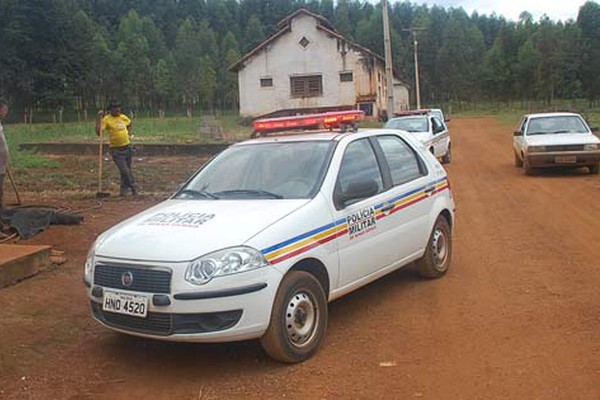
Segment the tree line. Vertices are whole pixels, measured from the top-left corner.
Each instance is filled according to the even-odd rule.
[[[190,116],[193,110],[236,109],[238,95],[237,76],[226,68],[275,31],[277,23],[300,6],[325,17],[346,37],[383,55],[383,29],[381,5],[358,0],[178,0],[0,0],[0,94],[31,119],[35,112],[94,111],[110,99],[119,99],[135,109],[152,111],[162,115],[168,110],[185,110]],[[404,81],[414,87],[413,39],[408,28],[418,28],[418,51],[422,104],[445,104],[449,102],[508,101],[543,101],[551,103],[556,99],[585,98],[595,103],[600,97],[600,5],[590,0],[580,8],[576,19],[562,22],[543,17],[536,22],[528,12],[522,12],[517,22],[495,15],[468,14],[462,9],[420,5],[404,1],[389,4],[394,67]]]

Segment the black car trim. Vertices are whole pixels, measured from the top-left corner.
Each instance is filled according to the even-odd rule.
[[[228,297],[240,295],[247,294],[259,291],[267,287],[267,283],[258,283],[251,285],[247,286],[238,288],[221,290],[216,291],[198,292],[179,293],[174,295],[173,297],[178,300],[193,300]]]

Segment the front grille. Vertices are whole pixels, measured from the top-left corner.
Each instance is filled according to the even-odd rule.
[[[171,271],[160,270],[140,267],[135,267],[118,265],[96,264],[94,272],[94,284],[100,286],[117,289],[151,293],[156,293],[169,294],[171,289]],[[122,283],[124,273],[131,273],[132,279],[130,284],[126,286]]]
[[[93,314],[95,318],[109,326],[129,331],[163,336],[167,336],[173,334],[189,334],[211,332],[228,329],[234,326],[241,318],[242,314],[242,310],[237,310],[207,313],[187,314],[180,314],[158,313],[148,312],[146,318],[136,317],[103,311],[101,304],[92,301],[91,304]]]
[[[584,145],[578,144],[576,145],[554,145],[546,146],[546,150],[550,152],[559,151],[557,152],[564,151],[583,151],[584,149]]]
[[[171,334],[172,326],[171,315],[169,314],[147,312],[147,318],[142,318],[103,311],[100,303],[92,302],[92,312],[97,319],[109,326],[137,332],[160,335],[165,336]]]

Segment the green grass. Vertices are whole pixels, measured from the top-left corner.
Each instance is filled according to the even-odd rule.
[[[24,142],[97,143],[98,138],[95,133],[95,121],[91,119],[87,122],[23,124],[5,124],[5,131],[11,156],[11,165],[16,169],[43,168],[59,168],[60,164],[56,161],[45,158],[32,152],[18,151],[19,145]],[[489,102],[483,103],[465,103],[444,108],[447,115],[452,118],[487,116],[497,118],[501,123],[509,128],[515,128],[523,114],[531,112],[554,110],[571,110],[583,113],[592,127],[600,126],[600,108],[589,109],[586,100],[576,101],[557,101],[551,109],[542,104],[514,102],[510,103]],[[201,135],[202,117],[198,114],[192,117],[178,116],[164,118],[141,116],[134,118],[134,143],[227,143],[222,139],[215,138],[207,134]],[[240,117],[234,112],[224,112],[219,119],[228,141],[237,141],[248,138],[252,129],[248,124],[243,125]],[[376,121],[364,121],[359,126],[367,128],[381,128],[383,123]]]
[[[540,112],[567,111],[579,113],[583,115],[591,126],[600,126],[600,110],[596,107],[590,107],[588,101],[583,99],[578,99],[574,100],[556,100],[551,106],[542,102],[511,102],[507,103],[503,102],[465,103],[459,105],[449,106],[444,109],[447,114],[452,118],[469,117],[483,117],[487,116],[496,118],[504,125],[511,128],[516,128],[521,118],[524,114]]]
[[[19,150],[19,144],[28,142],[83,143],[97,143],[98,138],[95,133],[95,121],[88,122],[58,123],[20,124],[9,124],[4,126],[11,157],[11,164],[15,169],[38,168],[56,168],[60,166],[58,162],[47,159],[34,153]],[[191,118],[183,117],[171,117],[161,119],[157,117],[145,117],[135,118],[133,122],[134,132],[134,142],[141,143],[226,143],[226,141],[206,134],[201,135],[202,117],[198,115]],[[223,130],[229,139],[235,141],[249,137],[252,127],[241,125],[239,117],[233,113],[226,113],[221,116],[220,120]]]

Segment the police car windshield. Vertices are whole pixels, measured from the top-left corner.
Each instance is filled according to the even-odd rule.
[[[333,143],[328,141],[291,141],[289,142],[274,142],[232,146],[217,156],[193,177],[191,181],[176,194],[176,198],[185,199],[222,200],[241,199],[296,199],[311,198],[319,188],[334,147]]]

